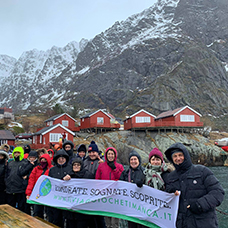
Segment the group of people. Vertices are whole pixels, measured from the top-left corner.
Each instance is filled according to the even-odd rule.
[[[35,151],[30,149],[29,145],[23,148],[19,147],[14,148],[12,155],[13,159],[8,161],[9,157],[8,153],[2,149],[0,152],[0,204],[6,203],[27,213],[42,218],[46,215],[49,222],[61,227],[65,227],[69,228],[73,227],[88,228],[119,227],[120,220],[116,218],[82,214],[75,212],[71,212],[51,207],[39,205],[31,205],[26,203],[26,198],[29,199],[36,182],[41,175],[47,175],[51,177],[63,180],[68,181],[72,178],[95,179],[103,180],[126,181],[136,185],[139,189],[145,185],[180,196],[178,214],[176,224],[176,228],[192,228],[199,227],[216,228],[218,225],[215,208],[222,203],[224,196],[224,191],[221,185],[211,171],[207,167],[200,165],[193,165],[187,148],[182,143],[176,143],[170,146],[165,152],[166,158],[176,168],[172,171],[168,169],[164,160],[162,152],[157,148],[155,148],[149,153],[148,164],[143,168],[140,155],[134,150],[128,156],[129,166],[126,170],[123,165],[117,162],[117,150],[113,147],[108,147],[105,152],[104,157],[100,152],[96,143],[92,141],[87,149],[85,144],[78,145],[77,153],[74,153],[74,144],[70,141],[65,141],[61,149],[56,147],[56,151],[51,149],[48,150],[42,149]],[[141,228],[145,226],[128,221],[127,226],[130,228]]]

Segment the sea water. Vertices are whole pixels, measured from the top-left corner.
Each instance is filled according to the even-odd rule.
[[[224,189],[225,193],[225,197],[222,203],[218,208],[217,206],[217,215],[219,223],[219,228],[226,228],[228,227],[228,167],[209,167],[210,169],[214,174],[221,184]],[[218,211],[218,210],[227,214],[227,215],[223,214],[219,212]]]

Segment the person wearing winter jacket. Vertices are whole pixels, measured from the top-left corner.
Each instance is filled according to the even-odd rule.
[[[51,168],[49,172],[49,176],[55,178],[63,180],[64,177],[71,172],[72,168],[72,166],[68,164],[69,162],[69,155],[62,149],[61,149],[57,151],[53,158],[53,163],[54,161],[55,166]],[[60,227],[64,227],[64,224],[63,211],[60,209],[50,207],[49,206],[47,210],[48,218],[49,222],[50,222]]]
[[[10,146],[7,144],[2,144],[1,147],[1,149],[8,153],[10,150]]]
[[[85,169],[89,170],[92,174],[93,173],[95,179],[95,175],[99,164],[105,162],[100,158],[99,154],[99,150],[97,144],[93,141],[91,141],[91,143],[88,148],[88,155],[84,161],[84,165]]]
[[[51,164],[51,160],[49,155],[48,154],[44,154],[40,157],[38,165],[33,169],[29,177],[28,184],[26,190],[26,197],[28,200],[36,183],[38,179],[41,175],[46,175],[48,176],[50,168],[54,166]],[[42,205],[36,205],[35,203],[34,208],[33,215],[34,217],[37,216],[43,219],[44,217],[44,208],[46,208]]]
[[[113,147],[108,147],[105,152],[105,162],[99,164],[96,174],[95,179],[106,180],[115,180],[115,181],[119,180],[121,174],[124,170],[123,166],[120,164],[116,162],[117,158],[117,150]],[[105,217],[107,227],[114,227],[118,228],[119,226],[119,220],[118,218],[110,217]]]
[[[29,154],[31,150],[31,149],[30,145],[25,145],[23,149],[24,149],[24,154]]]
[[[86,157],[86,150],[87,152],[86,145],[84,144],[80,144],[77,149],[77,152],[76,156],[80,158],[84,161]]]
[[[92,228],[93,228],[97,225],[93,225],[89,224],[93,218],[93,216],[88,215],[75,212],[65,211],[63,211],[64,216],[67,220],[67,224],[66,227],[69,228],[87,228],[88,226]],[[72,165],[72,169],[70,173],[62,179],[67,181],[73,178],[93,179],[93,174],[91,173],[83,167],[83,162],[81,158],[77,158],[73,160]]]
[[[221,204],[224,198],[224,191],[222,187],[219,182],[211,171],[207,167],[200,165],[193,165],[188,151],[186,147],[181,143],[175,143],[168,148],[165,152],[165,154],[168,160],[174,164],[175,170],[169,174],[166,183],[166,191],[172,193],[177,191],[181,191],[176,226],[178,228],[186,227],[187,228],[197,227],[204,228],[217,228],[218,224],[215,210],[217,206]]]
[[[5,178],[5,174],[7,163],[8,158],[9,160],[9,156],[7,152],[3,150],[0,150],[0,205],[5,204],[7,202],[6,199],[6,191]]]
[[[32,150],[32,151],[29,152],[29,154],[26,154],[25,153],[24,157],[25,161],[28,161],[21,167],[21,171],[20,172],[24,179],[26,187],[27,188],[29,177],[33,169],[37,166],[38,162],[37,157],[38,159],[38,155],[37,152]],[[25,213],[31,215],[31,204],[28,204],[26,201],[25,208]],[[26,155],[28,156],[26,160],[25,157]]]
[[[95,179],[106,180],[119,180],[120,176],[124,169],[122,165],[116,162],[117,160],[117,151],[114,147],[110,147],[106,149],[105,154],[105,162],[99,164],[96,174]]]
[[[9,162],[8,162],[5,175],[5,179],[7,198],[7,203],[11,206],[16,207],[17,204],[17,209],[21,210],[21,211],[25,212],[25,208],[26,198],[25,194],[26,184],[25,176],[21,174],[22,168],[27,162],[24,158],[23,160],[24,155],[24,151],[22,147],[16,147],[13,152],[13,160]]]
[[[138,186],[137,187],[141,188],[145,182],[145,178],[144,169],[141,165],[141,158],[139,154],[135,151],[131,151],[129,155],[129,165],[130,165],[128,169],[123,171],[121,175],[119,180],[125,181],[129,182],[134,183]],[[128,221],[128,228],[143,228],[146,226],[132,222]]]
[[[67,153],[69,157],[69,159],[68,163],[71,165],[73,160],[76,158],[76,153],[75,155],[73,148],[74,150],[74,145],[72,141],[68,140],[64,142],[62,148]]]
[[[168,174],[167,167],[164,161],[162,152],[157,148],[155,148],[150,152],[149,157],[149,162],[146,166],[145,171],[144,169],[145,179],[145,184],[156,189],[158,189],[164,191],[165,189],[165,183],[164,179],[166,179],[165,176],[166,178]]]

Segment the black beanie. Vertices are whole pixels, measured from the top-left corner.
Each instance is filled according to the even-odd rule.
[[[34,157],[38,158],[38,153],[35,151],[30,151],[28,157]]]

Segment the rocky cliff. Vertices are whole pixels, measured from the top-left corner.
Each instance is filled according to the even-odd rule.
[[[214,142],[198,134],[176,133],[163,133],[159,134],[154,132],[147,132],[149,133],[141,132],[118,131],[114,132],[95,135],[91,135],[90,138],[88,134],[82,133],[78,133],[75,139],[74,143],[78,146],[81,142],[88,146],[93,139],[96,142],[100,150],[104,152],[106,148],[112,146],[116,148],[118,152],[118,157],[119,161],[123,164],[128,164],[128,155],[132,150],[136,150],[141,156],[143,163],[147,163],[149,154],[151,150],[155,147],[159,148],[159,149],[163,154],[167,148],[176,142],[180,142],[184,144],[189,151],[191,156],[193,164],[202,164],[208,166],[219,166],[224,165],[227,156],[222,149],[214,145]]]

